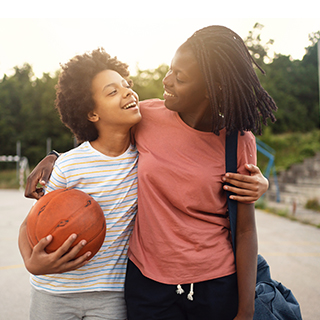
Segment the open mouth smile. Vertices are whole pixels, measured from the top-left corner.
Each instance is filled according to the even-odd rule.
[[[126,109],[132,108],[137,106],[137,103],[136,102],[132,102],[128,104],[123,107],[123,109],[128,110]]]
[[[174,95],[170,93],[165,90],[164,92],[164,96],[165,95],[169,97],[176,97]]]

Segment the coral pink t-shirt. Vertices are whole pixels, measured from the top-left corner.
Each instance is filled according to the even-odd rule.
[[[225,130],[220,131],[220,137],[212,133],[195,130],[184,123],[176,112],[166,109],[162,100],[148,100],[140,103],[142,115],[142,120],[135,129],[134,133],[139,154],[138,177],[138,212],[133,233],[130,239],[128,255],[131,260],[145,276],[159,282],[167,284],[181,284],[198,282],[229,275],[235,272],[234,258],[230,238],[230,230],[229,221],[226,217],[227,208],[225,192],[222,188],[223,184],[221,179],[225,172]],[[249,174],[244,167],[245,163],[256,164],[256,148],[254,135],[250,132],[246,132],[244,136],[239,135],[238,148],[238,173]]]

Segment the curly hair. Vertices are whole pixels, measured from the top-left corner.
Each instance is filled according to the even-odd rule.
[[[93,122],[88,120],[88,113],[94,109],[95,105],[92,95],[92,81],[95,76],[102,71],[109,69],[117,72],[131,83],[129,76],[128,65],[119,61],[116,57],[112,58],[103,48],[98,48],[90,53],[86,53],[82,55],[77,55],[64,65],[61,65],[62,71],[59,76],[58,83],[56,87],[56,96],[55,105],[60,115],[61,121],[73,132],[79,144],[85,141],[92,141],[98,139],[98,132]]]
[[[209,26],[195,32],[182,46],[189,46],[195,56],[205,80],[210,101],[213,116],[212,127],[212,131],[219,136],[219,131],[223,122],[228,133],[235,130],[239,131],[243,134],[244,131],[250,130],[261,135],[261,121],[267,126],[267,119],[270,118],[272,122],[276,121],[273,111],[277,111],[277,107],[271,96],[262,87],[254,69],[253,65],[257,66],[260,71],[264,73],[260,66],[254,61],[241,37],[231,30],[223,26]]]

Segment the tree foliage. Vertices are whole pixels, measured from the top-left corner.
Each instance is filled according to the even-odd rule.
[[[15,71],[14,75],[10,77],[4,76],[0,84],[0,155],[14,155],[16,152],[16,145],[17,141],[21,141],[21,149],[22,155],[27,157],[31,164],[37,163],[46,153],[46,142],[47,138],[51,138],[53,142],[53,146],[62,151],[70,149],[73,145],[73,139],[69,130],[62,124],[54,107],[55,91],[55,86],[57,82],[57,75],[53,78],[48,74],[43,74],[42,78],[33,80],[34,76],[30,64],[25,64],[21,68],[15,67]]]
[[[165,76],[169,69],[167,65],[163,64],[154,70],[142,70],[138,69],[136,75],[132,77],[133,82],[134,84],[133,88],[139,95],[140,101],[152,98],[156,98],[163,99],[163,87],[162,80]]]
[[[16,151],[16,142],[20,139],[22,148],[22,155],[27,157],[31,165],[35,164],[46,155],[46,142],[49,137],[52,141],[52,148],[62,152],[74,147],[74,140],[70,131],[62,124],[54,107],[55,93],[55,86],[57,82],[58,72],[54,76],[44,73],[41,78],[35,78],[31,66],[27,63],[20,67],[15,67],[15,73],[11,76],[4,76],[0,83],[0,155],[14,155]],[[319,128],[319,106],[317,44],[320,38],[320,31],[308,35],[311,45],[306,48],[306,53],[302,60],[294,60],[289,56],[277,54],[273,57],[269,56],[270,47],[274,44],[272,39],[263,44],[261,37],[262,25],[257,22],[245,41],[249,49],[262,68],[266,71],[266,76],[257,71],[261,83],[278,104],[277,123],[270,125],[269,130],[274,133],[299,132],[310,132],[314,129]],[[163,92],[162,80],[168,70],[168,66],[164,64],[153,70],[138,70],[132,78],[134,83],[133,89],[137,92],[141,100],[152,98],[162,98]]]
[[[263,86],[273,98],[277,104],[279,110],[276,114],[277,122],[271,126],[274,133],[295,132],[306,132],[320,127],[319,102],[317,48],[317,42],[319,39],[320,31],[309,35],[311,45],[306,48],[306,52],[302,60],[293,60],[291,56],[287,56],[280,54],[275,54],[274,58],[270,59],[268,55],[269,46],[273,44],[273,40],[269,40],[266,45],[262,45],[260,32],[264,26],[257,24],[254,27],[254,31],[250,31],[248,36],[245,41],[249,49],[261,67],[266,71],[266,75],[262,75],[258,72],[259,78]]]

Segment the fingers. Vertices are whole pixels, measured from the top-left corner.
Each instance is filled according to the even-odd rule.
[[[38,200],[44,195],[44,191],[43,188],[37,188],[33,191],[30,191],[30,189],[26,187],[25,192],[25,197],[34,199]]]
[[[36,275],[58,273],[62,273],[80,268],[81,267],[88,263],[87,259],[91,256],[91,252],[87,252],[76,259],[74,259],[75,257],[85,245],[87,241],[83,240],[77,244],[70,250],[71,247],[77,237],[77,234],[72,234],[57,250],[51,253],[47,253],[45,250],[46,247],[53,239],[52,235],[48,235],[48,236],[40,240],[38,244],[33,248],[32,253],[29,258],[25,260],[25,264],[29,272]]]
[[[252,192],[257,192],[259,188],[259,184],[258,180],[254,177],[250,176],[242,176],[246,178],[244,178],[238,177],[243,175],[238,175],[237,177],[233,177],[230,173],[230,176],[225,175],[227,176],[223,179],[223,181],[232,185],[232,186],[225,185],[223,189],[228,190],[227,188],[238,187],[233,190],[232,188],[232,192],[237,192],[235,193],[240,194],[240,192],[247,192],[245,191]]]
[[[243,203],[254,202],[257,200],[255,197],[249,196],[241,196],[233,195],[229,197],[231,198],[230,199]]]
[[[72,244],[74,243],[77,238],[77,234],[72,234],[55,252],[57,258],[61,258],[61,260],[65,261],[69,261],[74,259],[77,254],[81,251],[86,244],[86,240],[82,240],[73,247],[71,249]],[[87,260],[87,258],[91,255],[91,252],[87,252],[85,255]]]
[[[25,193],[25,197],[30,198],[40,199],[39,195],[43,192],[42,188],[37,188],[38,178],[35,177],[33,171],[28,177],[26,182]]]
[[[69,261],[65,263],[63,267],[64,267],[64,271],[63,272],[74,270],[79,268],[87,264],[88,262],[88,258],[90,257],[91,253],[92,252],[88,252],[86,253],[74,260]]]
[[[226,185],[222,187],[224,188],[223,189],[240,196],[249,196],[254,198],[258,197],[259,193],[258,192],[258,188],[254,189],[256,190],[245,188],[240,188],[232,186]]]
[[[44,251],[46,246],[51,242],[53,238],[52,235],[48,235],[48,236],[42,239],[38,242],[39,243],[35,245],[33,250],[38,252],[43,251]]]
[[[27,179],[25,191],[25,197],[30,198],[40,199],[43,194],[43,189],[41,188],[37,188],[38,183],[39,183],[43,186],[45,186],[49,180],[53,167],[55,160],[57,159],[55,155],[50,155],[46,157],[34,168],[34,169],[28,177]]]
[[[260,171],[259,167],[256,166],[252,164],[245,164],[245,168],[251,173],[253,174],[258,173],[260,173]]]
[[[60,255],[58,272],[61,273],[77,269],[83,266],[88,263],[87,259],[91,256],[91,252],[89,251],[84,254],[76,259],[74,259],[79,252],[83,249],[87,242],[84,240],[81,241],[77,244],[69,251],[70,248],[73,243],[77,237],[76,235],[71,235],[65,242],[55,253],[56,253],[59,257]],[[60,256],[61,252],[64,255]]]
[[[54,163],[53,161],[52,165],[51,165],[47,167],[43,167],[43,169],[41,179],[39,179],[39,183],[44,186],[46,185],[49,180],[53,167]]]
[[[236,182],[253,183],[257,182],[257,180],[256,176],[245,175],[237,173],[226,173],[224,177],[223,178],[222,177],[223,181],[230,183]]]
[[[68,238],[54,253],[57,257],[58,258],[59,258],[66,255],[66,254],[70,249],[72,245],[77,238],[77,235],[75,234],[73,234],[68,237]],[[82,247],[86,244],[83,241],[81,245],[81,240],[80,242],[80,246],[82,245]]]

